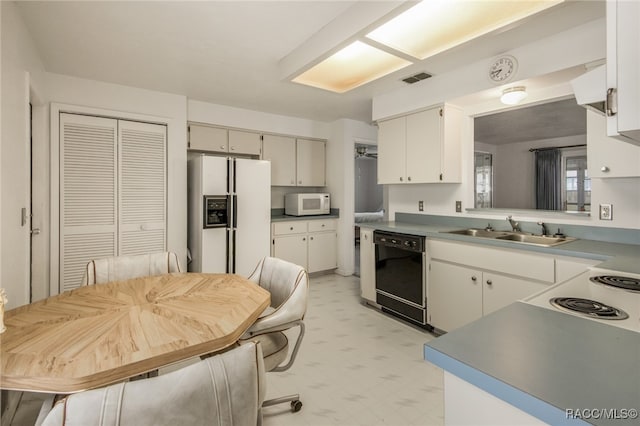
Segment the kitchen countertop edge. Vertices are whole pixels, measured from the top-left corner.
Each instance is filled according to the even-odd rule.
[[[278,215],[271,215],[271,222],[299,221],[302,220],[309,220],[338,219],[340,214],[335,214],[331,213],[333,214],[315,215],[302,216]]]
[[[569,417],[566,410],[613,409],[640,409],[640,370],[633,366],[640,361],[640,334],[572,315],[517,302],[424,344],[424,359],[508,403],[550,424],[588,424]],[[637,419],[605,419],[593,419],[595,425],[621,424],[636,424]],[[616,344],[616,361],[607,363],[606,367],[584,371],[585,365],[598,365],[598,361],[611,361],[611,347],[606,344]],[[598,344],[587,350],[590,335],[598,335]],[[606,377],[613,386],[598,386]],[[552,326],[562,319],[563,327]],[[507,343],[513,350],[500,346]],[[558,358],[558,353],[564,353],[563,358]]]
[[[575,257],[603,261],[595,266],[597,267],[631,273],[640,274],[640,265],[637,261],[640,257],[640,245],[636,245],[580,239],[552,247],[538,246],[509,241],[446,233],[450,231],[457,230],[464,228],[459,226],[426,225],[398,222],[365,222],[358,225],[362,228],[424,236],[428,238],[461,242],[502,248],[515,249],[552,255]]]

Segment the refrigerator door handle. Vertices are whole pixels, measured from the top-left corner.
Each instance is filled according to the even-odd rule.
[[[236,272],[236,258],[237,254],[236,245],[236,230],[232,228],[231,232],[232,236],[233,253],[232,258],[232,271],[231,271],[234,275]]]
[[[235,158],[232,159],[233,163],[233,183],[232,192],[235,194],[237,191],[237,184],[236,180],[237,172],[237,163]]]
[[[230,184],[231,186],[230,177],[230,160],[231,159],[227,158],[227,167],[226,180],[227,180],[226,184],[227,190],[227,194],[231,193],[231,189]]]
[[[238,225],[237,220],[238,215],[237,214],[238,209],[237,208],[237,195],[234,194],[232,197],[233,203],[233,218],[232,227],[234,230],[237,229]]]
[[[230,245],[229,247],[231,229],[230,228],[226,228],[226,256],[225,269],[225,273],[229,273],[230,271],[230,261],[229,263],[230,255]]]

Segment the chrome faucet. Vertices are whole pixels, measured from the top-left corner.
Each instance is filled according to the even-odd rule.
[[[510,214],[507,218],[507,219],[509,222],[513,232],[520,232],[519,223],[513,220],[511,215]]]
[[[542,236],[549,235],[548,232],[547,228],[544,222],[540,221],[536,223],[542,227]]]

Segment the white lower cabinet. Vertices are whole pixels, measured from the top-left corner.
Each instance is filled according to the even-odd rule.
[[[427,296],[427,306],[428,323],[439,330],[450,331],[482,317],[482,272],[469,268],[434,260],[430,262],[428,298]]]
[[[367,300],[374,302],[376,301],[375,280],[375,248],[373,240],[373,229],[368,229],[360,228],[360,275],[361,297]]]
[[[337,267],[337,220],[330,219],[328,220],[319,220],[276,222],[272,224],[272,256],[295,263],[302,266],[310,273],[334,269]]]
[[[519,250],[508,250],[488,247],[480,245],[446,241],[430,240],[429,245],[430,256],[427,305],[428,323],[441,331],[451,331],[510,304],[542,290],[555,282],[555,261],[553,257]]]
[[[550,284],[536,282],[495,273],[483,272],[482,277],[482,307],[483,315],[486,315],[510,304],[517,300],[525,298],[546,288]]]

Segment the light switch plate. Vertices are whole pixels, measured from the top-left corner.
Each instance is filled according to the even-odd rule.
[[[600,204],[599,207],[599,216],[600,220],[612,220],[612,204]]]

